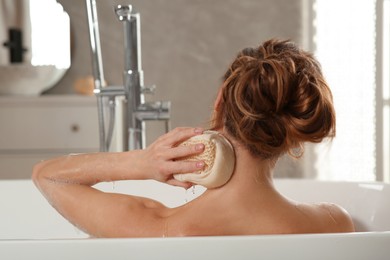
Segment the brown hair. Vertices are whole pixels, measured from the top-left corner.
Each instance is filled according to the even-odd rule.
[[[301,50],[292,42],[272,39],[255,48],[246,48],[240,52],[225,74],[221,92],[221,99],[213,121],[213,129],[223,128],[233,137],[241,143],[255,156],[259,156],[265,159],[277,157],[287,152],[293,155],[293,148],[302,147],[303,142],[320,142],[326,137],[333,137],[335,133],[335,116],[331,92],[322,74],[320,66],[316,59],[309,53]]]

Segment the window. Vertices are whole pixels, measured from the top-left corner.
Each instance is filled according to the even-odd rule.
[[[315,33],[314,37],[315,53],[322,65],[324,74],[333,92],[337,121],[337,128],[336,138],[331,142],[325,142],[316,148],[316,163],[317,177],[320,179],[358,181],[388,180],[389,172],[389,83],[388,79],[389,65],[389,14],[382,14],[388,10],[389,0],[316,0],[314,6],[315,20],[314,18]],[[378,45],[378,40],[383,41]],[[383,58],[383,62],[378,62]]]
[[[386,0],[382,1],[378,0],[377,9],[377,36],[378,60],[377,62],[378,66],[377,81],[378,79],[377,112],[377,116],[379,119],[377,122],[378,133],[377,142],[377,150],[382,152],[381,154],[379,151],[380,159],[377,164],[378,172],[378,179],[390,182],[390,103],[390,0]]]

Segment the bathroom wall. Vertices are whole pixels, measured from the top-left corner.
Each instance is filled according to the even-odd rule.
[[[109,84],[122,84],[123,57],[123,36],[122,25],[117,19],[112,8],[117,4],[131,4],[141,15],[142,44],[143,66],[146,85],[156,84],[157,90],[154,96],[147,98],[151,100],[172,100],[172,127],[181,126],[206,126],[212,109],[212,105],[221,82],[220,79],[230,62],[239,50],[247,46],[254,46],[269,38],[289,38],[303,46],[307,45],[308,23],[305,19],[308,0],[215,0],[211,1],[203,0],[135,0],[131,1],[119,0],[97,0],[105,76]],[[75,80],[92,74],[85,2],[80,0],[58,0],[64,7],[71,19],[72,41],[72,66],[61,81],[45,94],[67,94],[74,93],[73,86]],[[162,133],[162,127],[154,124],[148,130],[149,141]],[[291,172],[284,175],[295,175],[297,163],[287,162],[286,167]]]

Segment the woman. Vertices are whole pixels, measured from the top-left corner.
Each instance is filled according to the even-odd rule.
[[[201,128],[178,128],[162,136],[146,149],[117,153],[104,153],[73,155],[42,162],[34,167],[33,180],[52,205],[73,224],[95,237],[152,237],[218,235],[241,235],[295,233],[347,232],[354,231],[352,220],[346,211],[336,205],[327,203],[317,204],[307,204],[290,201],[275,190],[272,181],[272,170],[278,158],[286,152],[297,158],[302,154],[303,142],[319,142],[326,137],[333,137],[335,132],[335,117],[330,90],[324,79],[317,61],[308,53],[298,49],[291,41],[270,40],[258,47],[245,49],[235,59],[226,73],[216,101],[212,128],[227,138],[234,147],[236,162],[232,177],[224,186],[208,190],[197,199],[177,208],[170,208],[150,199],[126,195],[105,193],[90,187],[98,182],[124,180],[137,180],[152,179],[189,189],[192,183],[183,183],[173,178],[173,174],[199,171],[205,166],[203,161],[190,162],[174,160],[200,153],[205,149],[203,144],[177,146],[190,137],[203,133]]]

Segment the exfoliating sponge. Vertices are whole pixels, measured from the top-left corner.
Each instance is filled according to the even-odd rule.
[[[189,182],[203,186],[207,188],[215,188],[224,185],[230,178],[234,170],[235,160],[235,156],[233,147],[229,141],[221,134],[215,131],[206,131],[201,135],[197,135],[180,144],[179,146],[184,146],[202,143],[205,145],[204,151],[200,154],[179,159],[186,161],[204,161],[205,165],[202,171],[193,173],[175,174],[174,179],[184,182]]]

